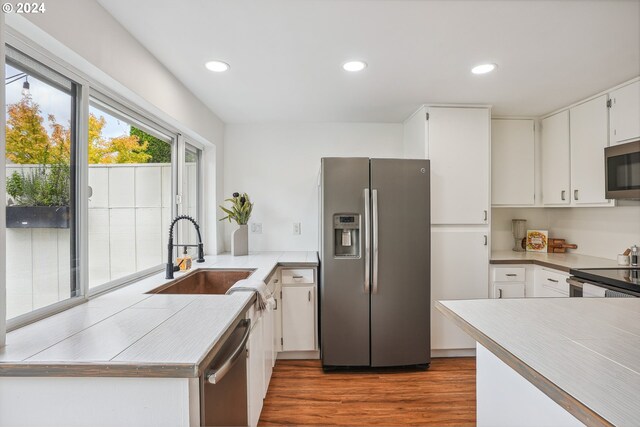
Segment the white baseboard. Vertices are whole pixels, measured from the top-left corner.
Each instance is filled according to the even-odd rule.
[[[457,357],[476,357],[476,349],[452,349],[450,350],[431,350],[431,357],[434,358]]]
[[[297,351],[279,352],[276,359],[283,360],[301,360],[305,359],[310,360],[316,360],[320,359],[320,352],[317,350],[313,351]]]

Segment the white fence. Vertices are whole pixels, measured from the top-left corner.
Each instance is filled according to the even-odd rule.
[[[89,184],[92,189],[92,195],[89,200],[89,286],[93,287],[160,264],[164,262],[169,223],[171,219],[171,166],[167,164],[118,164],[114,165],[89,165]],[[70,229],[32,229],[9,228],[7,232],[7,317],[11,318],[67,298],[70,294]],[[196,207],[196,173],[195,164],[187,164],[185,180],[188,190],[183,193],[183,211],[195,216]],[[6,176],[33,167],[22,165],[7,165]],[[187,239],[192,239],[193,235],[189,232]]]

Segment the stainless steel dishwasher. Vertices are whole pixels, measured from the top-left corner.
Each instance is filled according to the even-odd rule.
[[[201,426],[248,426],[247,370],[247,354],[246,347],[251,329],[251,323],[249,319],[242,319],[213,359],[209,367],[200,378]]]

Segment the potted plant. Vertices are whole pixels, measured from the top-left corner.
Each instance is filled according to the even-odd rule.
[[[227,215],[219,220],[228,220],[231,224],[232,220],[238,224],[238,228],[232,233],[231,244],[231,251],[233,256],[248,255],[248,228],[247,224],[251,215],[253,205],[250,201],[248,194],[246,193],[241,194],[237,192],[233,192],[232,198],[224,200],[231,203],[230,209],[220,205],[220,209]]]
[[[6,186],[7,193],[11,198],[6,209],[6,228],[69,228],[70,214],[70,170],[68,164],[58,163],[46,166],[39,165],[28,171],[15,172],[7,179]]]

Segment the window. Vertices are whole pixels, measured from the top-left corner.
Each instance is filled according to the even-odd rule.
[[[90,198],[88,206],[88,248],[89,288],[107,284],[159,266],[164,262],[164,252],[168,236],[167,232],[172,215],[172,139],[158,131],[122,112],[125,108],[93,98],[90,102],[88,148]]]
[[[200,186],[199,188],[200,160],[200,150],[186,143],[185,150],[185,158],[184,169],[182,174],[183,178],[183,187],[181,209],[181,213],[190,216],[200,223],[198,208]],[[186,238],[183,243],[188,243],[193,244],[197,242],[197,238],[195,228],[190,224],[183,220],[184,225],[182,229]],[[190,248],[189,253],[193,256],[197,256],[197,252],[195,248]]]
[[[96,87],[82,76],[10,36],[10,43],[20,46],[20,51],[7,45],[5,74],[7,134],[6,140],[7,268],[7,326],[12,329],[84,301],[89,297],[135,280],[147,274],[161,271],[165,262],[169,223],[178,212],[199,218],[200,150],[185,142],[178,130],[165,125],[151,115],[104,89]],[[196,243],[193,227],[175,229],[177,243]]]
[[[6,133],[7,221],[6,246],[7,318],[11,319],[80,295],[77,279],[75,186],[76,170],[76,84],[8,46],[5,70],[6,110]]]

